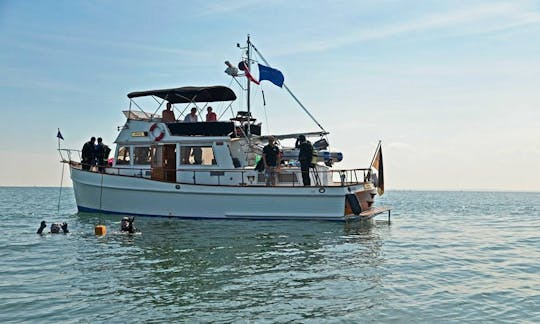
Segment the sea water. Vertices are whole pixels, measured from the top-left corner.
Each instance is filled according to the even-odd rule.
[[[121,216],[77,212],[71,188],[64,188],[59,199],[60,188],[3,188],[0,193],[0,322],[308,322],[496,322],[529,323],[540,322],[540,193],[387,191],[378,203],[394,207],[390,225],[386,215],[378,216],[374,222],[361,222],[205,220],[187,220],[136,217],[135,224],[143,233],[136,235],[118,234]],[[40,236],[35,233],[42,219],[49,223],[66,221],[69,225],[70,234],[47,234]],[[94,224],[106,224],[109,233],[103,237],[93,236]]]

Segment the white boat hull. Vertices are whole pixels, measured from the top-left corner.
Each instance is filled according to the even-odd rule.
[[[294,219],[345,220],[345,195],[352,192],[359,196],[363,195],[368,196],[375,191],[372,187],[365,188],[360,184],[342,187],[298,187],[230,186],[183,184],[155,181],[143,178],[105,174],[85,171],[71,167],[71,173],[77,205],[80,211],[113,213],[136,215],[188,218],[247,219]]]

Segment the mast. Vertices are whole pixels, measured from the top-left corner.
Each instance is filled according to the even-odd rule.
[[[248,117],[247,126],[247,137],[249,138],[251,137],[250,126],[251,117],[250,96],[250,85],[251,83],[249,79],[247,79],[247,108],[248,114],[247,119]],[[251,59],[250,55],[251,49],[250,35],[248,33],[247,38],[247,65],[248,71],[251,71]]]
[[[250,37],[248,33],[247,40],[247,67],[249,71],[251,70],[250,53],[250,46],[251,48]],[[250,112],[250,81],[251,80],[247,79],[247,110],[249,114]]]

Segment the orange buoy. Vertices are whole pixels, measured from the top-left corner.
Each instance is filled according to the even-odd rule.
[[[95,235],[102,236],[106,235],[106,226],[104,225],[96,225],[95,228]]]

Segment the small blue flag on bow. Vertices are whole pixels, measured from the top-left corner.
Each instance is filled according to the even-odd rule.
[[[282,87],[284,83],[284,78],[283,74],[279,70],[266,66],[259,64],[258,63],[259,73],[259,81],[266,80],[270,81],[271,82],[277,86]]]
[[[60,129],[58,129],[57,136],[55,136],[59,139],[65,140],[64,139],[60,131]]]

